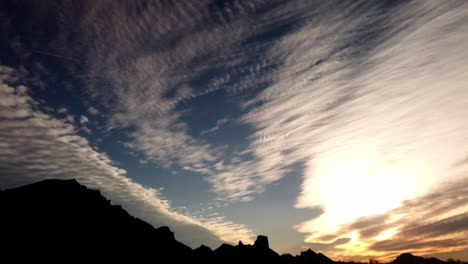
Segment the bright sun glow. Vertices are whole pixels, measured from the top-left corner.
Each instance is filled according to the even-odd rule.
[[[357,218],[385,212],[396,207],[404,200],[411,196],[415,187],[409,177],[405,177],[401,172],[394,168],[380,164],[374,155],[356,155],[345,158],[338,157],[340,154],[335,153],[321,158],[321,162],[314,168],[314,175],[318,175],[310,181],[310,186],[313,187],[309,192],[312,197],[310,201],[315,201],[319,200],[326,205],[326,213],[322,219],[329,232],[333,232],[333,229],[340,225]],[[312,192],[312,190],[317,191],[313,186],[320,186],[319,193]],[[335,165],[331,165],[338,160],[346,161]]]
[[[416,152],[407,156],[401,152],[401,159],[397,160],[390,159],[381,153],[379,144],[372,142],[368,144],[351,144],[349,148],[340,148],[333,152],[323,152],[308,164],[302,194],[297,204],[298,207],[321,206],[325,212],[317,218],[304,222],[297,226],[297,231],[308,234],[304,242],[313,243],[331,243],[339,238],[351,238],[349,242],[336,246],[345,255],[367,255],[380,254],[368,249],[374,242],[392,239],[398,234],[398,222],[407,215],[403,213],[397,213],[389,217],[383,224],[392,224],[396,227],[384,230],[372,237],[362,238],[354,230],[335,236],[345,226],[360,218],[370,217],[386,213],[401,206],[404,201],[419,196],[436,183],[435,170],[431,168],[431,164],[421,164],[417,158],[420,154]],[[354,143],[359,141],[348,140]]]
[[[329,153],[325,152],[317,156],[313,162],[308,167],[307,175],[312,175],[304,181],[304,193],[298,203],[299,207],[306,207],[312,205],[322,205],[324,209],[324,214],[317,218],[301,224],[298,228],[299,232],[310,233],[305,242],[312,242],[331,243],[336,238],[325,236],[336,232],[345,224],[357,219],[387,212],[400,206],[402,202],[415,196],[430,185],[432,181],[427,181],[421,185],[421,175],[425,175],[425,171],[415,162],[410,163],[404,159],[397,162],[390,161],[378,152],[378,144],[356,144],[349,149],[342,149]],[[384,240],[391,237],[395,234],[395,230],[386,230],[374,239],[379,240]],[[357,243],[348,243],[348,246],[361,243],[364,241],[354,241]],[[396,220],[401,217],[397,215],[391,220]],[[353,240],[359,240],[357,236],[353,236]]]
[[[388,230],[386,230],[380,233],[375,239],[378,241],[386,240],[391,238],[392,237],[396,234],[396,230],[390,229]]]

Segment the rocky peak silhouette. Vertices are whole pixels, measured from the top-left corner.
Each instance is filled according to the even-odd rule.
[[[203,260],[204,263],[211,263],[212,261],[213,256],[213,252],[211,248],[204,245],[201,245],[201,246],[197,248],[193,251],[194,253],[194,259],[201,260]]]
[[[163,257],[169,257],[175,261],[185,261],[191,256],[192,252],[190,248],[175,240],[174,234],[166,227],[155,228],[149,224],[129,214],[119,206],[113,205],[96,190],[91,190],[81,185],[76,180],[47,180],[13,189],[3,191],[0,197],[0,209],[2,213],[0,220],[0,231],[3,241],[8,241],[2,249],[2,258],[15,258],[15,262],[23,262],[27,256],[35,256],[35,260],[56,261],[68,262],[59,257],[65,255],[73,256],[73,260],[85,261],[90,259],[116,261],[122,258],[127,258],[138,261],[155,254]],[[174,257],[168,252],[179,252]]]
[[[175,237],[173,232],[167,226],[163,226],[157,229],[157,231],[159,236],[169,240],[175,240]]]
[[[262,249],[269,249],[269,246],[268,237],[261,235],[259,235],[256,240],[254,244],[254,246]]]
[[[308,250],[301,252],[301,253],[297,258],[297,262],[300,263],[318,263],[327,264],[335,262],[324,255],[320,253],[318,253],[318,254],[309,248]]]
[[[400,255],[399,255],[395,260],[390,263],[393,264],[442,264],[447,263],[443,261],[433,257],[431,258],[424,258],[419,256],[415,256],[410,253],[404,253]]]
[[[207,252],[211,253],[212,251],[213,250],[209,247],[204,245],[201,245],[201,246],[195,249],[195,251],[203,252],[204,253],[209,253]]]

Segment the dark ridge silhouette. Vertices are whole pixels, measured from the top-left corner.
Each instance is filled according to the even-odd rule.
[[[257,238],[257,239],[254,244],[254,246],[258,248],[263,250],[265,249],[269,249],[269,245],[268,238],[266,236],[260,235]]]
[[[204,262],[212,262],[213,258],[213,252],[211,248],[204,245],[201,245],[201,246],[195,249],[194,251],[194,255],[195,259],[202,259],[206,261]]]
[[[113,205],[96,190],[92,190],[81,185],[75,180],[45,180],[40,182],[9,190],[0,191],[0,232],[1,236],[0,263],[31,261],[42,263],[42,261],[66,263],[70,262],[121,261],[136,263],[148,262],[161,263],[265,263],[298,264],[302,263],[317,264],[331,264],[335,262],[321,253],[316,253],[310,249],[296,257],[289,254],[279,255],[269,247],[268,237],[259,235],[253,245],[245,245],[240,240],[237,246],[223,244],[215,250],[203,245],[193,250],[175,239],[173,232],[167,227],[155,228],[149,224],[130,215],[118,205]],[[447,263],[434,258],[426,259],[406,253],[396,258],[391,264],[444,264]]]
[[[150,224],[132,216],[119,206],[113,205],[96,190],[91,190],[81,185],[76,180],[46,180],[14,189],[7,190],[0,193],[0,208],[1,214],[0,231],[2,242],[0,258],[15,258],[17,263],[30,258],[37,260],[47,260],[68,262],[70,258],[74,260],[119,260],[123,258],[139,261],[149,257],[154,258],[160,258],[167,257],[175,262],[184,261],[192,256],[192,249],[175,240],[174,235],[168,227],[153,228]],[[67,256],[67,261],[62,260],[62,256]]]
[[[446,262],[433,257],[431,258],[425,258],[417,256],[415,256],[410,253],[404,253],[399,256],[393,261],[392,260],[391,264],[445,264]]]
[[[321,253],[316,253],[310,249],[306,250],[308,251],[301,252],[301,254],[296,258],[299,259],[295,262],[298,263],[321,263],[328,264],[333,263],[333,260],[330,259]]]
[[[254,245],[245,245],[240,241],[238,245],[234,246],[226,244],[223,244],[213,252],[213,260],[217,263],[284,263],[276,252],[272,250],[268,247],[268,238],[265,236],[258,236],[256,241]],[[203,262],[205,260],[200,260]]]

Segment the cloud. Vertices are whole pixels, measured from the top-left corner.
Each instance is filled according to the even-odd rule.
[[[190,168],[197,164],[203,164],[207,169],[218,153],[201,140],[191,137],[187,131],[187,124],[181,121],[181,115],[174,109],[179,102],[189,100],[205,91],[193,91],[191,86],[186,84],[198,73],[204,71],[203,66],[192,65],[191,61],[210,50],[221,47],[223,39],[212,39],[220,32],[220,28],[200,28],[201,23],[211,25],[203,19],[214,19],[199,12],[207,5],[178,4],[173,8],[165,8],[158,4],[146,6],[146,8],[135,13],[128,13],[126,6],[119,3],[92,4],[94,10],[107,10],[105,16],[96,15],[101,12],[84,12],[86,33],[97,37],[92,47],[86,47],[90,64],[88,89],[109,111],[111,116],[108,122],[108,129],[131,128],[134,132],[130,134],[131,140],[126,146],[145,155],[147,160],[161,164],[166,167],[174,165]],[[105,34],[99,34],[102,25],[112,25]],[[112,88],[95,87],[104,81],[108,82]],[[189,68],[188,74],[177,74],[175,70]],[[151,22],[151,17],[160,17],[158,23]],[[149,44],[154,46],[152,51],[144,52]],[[119,43],[110,49],[107,43]],[[113,100],[106,101],[110,94]],[[122,62],[122,54],[127,54]],[[187,39],[180,36],[187,34]]]
[[[398,232],[390,239],[374,243],[370,248],[377,251],[396,251],[402,248],[423,254],[429,254],[435,252],[447,252],[465,249],[468,242],[468,225],[467,227],[468,219],[468,178],[464,178],[441,186],[437,189],[430,193],[412,200],[405,201],[402,206],[390,212],[393,216],[394,214],[402,217],[392,224]]]
[[[268,75],[278,67],[275,57],[263,58],[273,43],[266,45],[255,39],[258,34],[268,36],[275,26],[286,24],[298,14],[300,19],[307,17],[304,12],[291,13],[296,7],[292,5],[282,6],[273,2],[225,3],[216,6],[206,2],[196,4],[179,3],[169,8],[156,3],[143,6],[133,3],[105,2],[91,1],[73,16],[69,10],[76,10],[67,2],[34,12],[46,12],[39,17],[47,17],[47,21],[38,21],[35,27],[40,29],[43,22],[59,25],[49,48],[51,53],[70,58],[79,58],[83,63],[85,72],[83,80],[92,101],[107,113],[106,126],[108,131],[120,129],[131,131],[124,145],[141,157],[142,162],[151,162],[167,168],[173,166],[203,174],[213,185],[213,189],[223,199],[248,200],[265,189],[269,183],[279,180],[285,169],[276,170],[267,162],[258,166],[252,163],[242,163],[242,168],[234,172],[213,170],[214,166],[224,160],[223,146],[214,145],[190,132],[190,124],[183,117],[192,110],[183,107],[211,93],[221,91],[228,96],[255,90],[272,81],[275,76]],[[240,164],[236,161],[245,159],[236,154],[227,170]],[[78,66],[68,60],[60,60],[73,70]],[[300,22],[290,24],[292,28],[299,27]],[[31,45],[42,45],[33,39]],[[256,23],[252,24],[249,18],[256,18]],[[201,134],[219,129],[215,127]],[[77,17],[84,23],[76,24]],[[264,172],[271,175],[264,178]]]
[[[80,123],[83,125],[89,122],[89,120],[86,116],[82,115],[80,117]]]
[[[336,246],[348,243],[351,239],[352,238],[340,238],[330,243],[309,243],[306,245],[315,250],[313,251],[326,251],[335,250],[335,248]]]
[[[75,121],[75,117],[72,115],[68,114],[67,116],[66,114],[66,120],[70,123],[74,123]]]
[[[336,233],[352,238],[352,243],[340,246],[342,255],[384,254],[370,249],[380,250],[384,247],[368,247],[355,232],[340,234],[340,227],[361,217],[389,212],[406,200],[431,192],[431,187],[457,177],[466,178],[450,165],[465,156],[466,137],[460,132],[467,129],[464,121],[468,116],[467,92],[462,83],[468,80],[465,72],[468,59],[466,49],[458,44],[468,40],[464,32],[468,25],[463,18],[468,10],[453,4],[441,5],[435,2],[413,3],[398,6],[391,18],[376,9],[369,9],[362,17],[367,17],[365,21],[353,17],[329,21],[328,28],[318,26],[304,27],[302,32],[288,36],[278,48],[288,50],[291,61],[278,81],[262,93],[258,101],[263,102],[261,107],[243,120],[257,128],[256,146],[253,151],[258,159],[276,161],[282,157],[286,160],[305,160],[306,168],[301,192],[296,207],[323,207],[324,213],[319,217],[298,225],[297,230],[306,233],[306,242],[330,244],[330,240],[320,240],[324,235]],[[391,235],[392,230],[382,235],[377,224],[361,231],[362,235],[376,239]],[[434,252],[446,250],[442,237],[439,248],[426,237],[418,247],[426,246]],[[318,65],[296,64],[298,56],[324,60]],[[460,210],[460,204],[447,201],[449,207]],[[378,42],[361,40],[372,35]],[[404,243],[409,251],[414,243]],[[380,25],[383,20],[387,26],[384,30]],[[415,222],[415,226],[422,226],[423,222]],[[351,38],[357,41],[346,45]],[[273,151],[277,160],[270,158]],[[445,153],[440,156],[433,153]]]
[[[63,19],[58,33],[56,50],[63,46],[71,48],[60,53],[68,57],[80,57],[87,65],[85,82],[92,99],[108,111],[107,129],[131,129],[130,139],[125,146],[145,156],[142,160],[150,161],[166,167],[173,166],[189,169],[202,166],[204,172],[210,176],[214,174],[210,168],[224,158],[219,148],[189,133],[189,124],[183,120],[183,111],[180,107],[216,91],[222,90],[228,94],[234,94],[263,85],[271,79],[266,74],[276,67],[264,59],[256,60],[268,48],[259,43],[244,48],[244,42],[258,33],[267,34],[272,29],[266,24],[286,22],[293,15],[289,15],[284,19],[273,19],[269,16],[262,16],[262,11],[272,9],[276,12],[281,12],[282,8],[275,3],[252,2],[248,3],[224,3],[218,6],[203,2],[196,5],[189,3],[180,3],[169,8],[157,4],[153,4],[142,7],[137,4],[93,2],[88,5],[77,15],[83,23],[79,25],[78,34],[70,35],[69,28],[76,28],[75,18],[67,13],[71,8],[52,8],[52,13],[57,12]],[[259,21],[254,26],[248,21],[248,16],[259,17]],[[93,42],[84,42],[80,39],[93,39]],[[153,17],[158,17],[157,23],[153,22]],[[188,157],[186,153],[195,153]]]
[[[214,5],[207,3],[179,3],[169,8],[154,2],[144,6],[133,3],[92,1],[75,16],[69,15],[70,6],[58,8],[61,20],[55,48],[67,47],[62,56],[83,58],[87,65],[85,83],[91,98],[109,113],[106,128],[131,130],[125,146],[143,155],[143,162],[152,162],[162,166],[183,168],[204,175],[219,198],[230,201],[249,201],[293,171],[296,164],[304,165],[303,183],[296,204],[297,208],[322,208],[324,213],[317,218],[297,225],[297,230],[306,234],[305,242],[329,244],[339,239],[349,239],[348,243],[336,245],[342,255],[354,256],[372,253],[372,242],[381,243],[374,246],[375,254],[387,254],[385,248],[393,247],[381,241],[400,232],[393,224],[396,208],[411,206],[402,203],[430,193],[432,187],[453,179],[464,180],[463,167],[452,165],[466,158],[468,105],[466,88],[468,53],[463,43],[468,43],[467,3],[461,2],[419,1],[403,2],[357,1],[329,1],[319,4],[310,1],[229,3]],[[203,97],[215,93],[237,100],[238,114],[227,113],[237,122],[251,132],[240,140],[242,147],[228,151],[198,136],[185,118],[191,114],[190,104],[203,103]],[[7,110],[2,115],[19,118],[26,113]],[[407,246],[434,246],[428,239],[418,245],[409,240]],[[446,201],[449,207],[459,209],[462,205]],[[384,229],[379,229],[378,222],[385,222]],[[82,23],[76,26],[76,16]],[[342,234],[342,226],[349,226]],[[421,221],[414,226],[425,226]],[[432,248],[434,252],[445,249]]]
[[[90,106],[87,110],[87,111],[89,114],[94,116],[99,114],[99,111],[95,108],[92,106]]]
[[[84,12],[87,34],[96,38],[96,45],[86,48],[90,68],[88,75],[90,92],[111,111],[108,128],[133,128],[126,146],[145,155],[145,159],[167,167],[174,165],[206,175],[213,190],[223,199],[233,201],[248,201],[285,176],[298,162],[306,165],[302,191],[297,202],[298,207],[324,207],[325,213],[318,219],[317,226],[331,228],[366,215],[383,213],[398,206],[401,201],[425,193],[431,185],[445,180],[447,164],[465,155],[458,146],[468,145],[460,131],[465,131],[466,95],[464,69],[467,61],[465,48],[458,43],[466,42],[463,4],[426,2],[386,5],[372,2],[362,3],[343,3],[331,2],[321,5],[298,1],[293,3],[264,5],[260,3],[213,7],[213,12],[204,13],[209,5],[180,4],[170,9],[155,5],[130,13],[118,3],[109,5],[94,4],[94,10],[110,10],[105,17],[98,12]],[[224,158],[223,151],[190,133],[190,123],[184,121],[184,106],[210,93],[221,90],[231,96],[246,94],[240,106],[244,113],[239,120],[254,131],[247,139],[247,148],[234,153],[232,158],[224,161],[222,170],[212,169]],[[104,34],[98,34],[104,25],[114,25]],[[435,160],[434,152],[450,154]],[[162,17],[158,23],[151,23],[151,17]],[[109,88],[98,86],[103,81],[109,83]],[[382,198],[368,200],[368,195]],[[119,43],[110,49],[108,43]],[[388,188],[379,190],[385,184]]]
[[[295,16],[301,23],[283,36],[270,43],[264,54],[265,64],[252,65],[250,77],[222,89],[238,91],[248,89],[251,78],[268,79],[268,86],[251,99],[243,102],[246,112],[241,121],[256,131],[249,138],[248,148],[237,156],[238,162],[226,162],[224,171],[218,172],[209,178],[215,192],[227,200],[250,200],[286,175],[295,163],[304,163],[306,167],[301,193],[295,205],[300,208],[323,207],[324,213],[319,217],[298,226],[298,230],[307,234],[306,242],[329,243],[317,239],[326,234],[338,231],[340,226],[366,216],[384,214],[399,207],[402,202],[431,192],[431,187],[456,178],[467,178],[457,169],[452,169],[452,162],[466,158],[467,139],[462,131],[467,131],[468,94],[464,84],[468,81],[466,73],[468,60],[466,47],[460,44],[468,41],[466,32],[468,25],[465,19],[468,9],[465,3],[443,3],[431,1],[404,3],[385,8],[375,3],[341,5],[332,9],[328,5],[318,6],[307,20],[301,8],[310,11],[307,6],[283,6],[285,15],[277,21],[271,18],[278,10],[270,10],[267,24],[263,24],[265,32],[282,22],[291,21]],[[381,234],[376,226],[361,233],[374,239],[384,239],[396,230]],[[349,255],[364,254],[371,248],[350,248],[344,253]],[[443,246],[437,248],[428,240],[420,242],[435,251],[445,251]],[[460,205],[448,201],[450,207],[460,211]],[[359,237],[350,232],[351,241],[358,243]],[[271,58],[282,63],[278,65],[271,62]]]
[[[90,130],[87,126],[83,126],[79,129],[90,135],[92,134],[91,128]]]
[[[67,114],[68,112],[67,108],[63,107],[61,108],[59,108],[57,112],[57,113],[62,114]]]
[[[232,223],[223,217],[209,218],[195,218],[185,214],[177,213],[173,210],[170,201],[165,198],[159,190],[143,186],[133,181],[126,176],[126,171],[120,168],[105,154],[91,147],[87,139],[76,134],[77,128],[71,123],[66,120],[58,119],[41,111],[43,105],[30,96],[27,87],[2,81],[0,85],[0,152],[0,186],[4,189],[38,181],[42,179],[54,178],[65,179],[74,178],[84,185],[101,190],[104,196],[111,199],[113,203],[120,204],[132,214],[147,221],[155,226],[170,225],[177,235],[178,239],[192,246],[197,246],[201,243],[207,243],[213,246],[219,244],[219,239],[232,242],[240,238],[250,241],[253,233],[243,225]],[[6,75],[14,75],[14,69],[2,66],[0,72],[3,81]]]
[[[208,129],[204,130],[201,131],[200,134],[201,135],[212,133],[220,129],[220,127],[224,125],[230,121],[230,119],[229,117],[225,117],[225,118],[220,119],[216,122],[215,126],[212,127]]]
[[[170,124],[162,121],[157,124],[146,123],[144,122],[139,124],[139,128],[130,134],[134,141],[126,143],[126,146],[132,149],[144,152],[146,157],[152,161],[158,161],[161,166],[168,167],[174,164],[182,165],[186,168],[191,168],[196,164],[202,163],[207,164],[215,160],[215,156],[209,146],[193,139],[185,133],[184,125]]]
[[[352,99],[326,110],[325,114],[333,114],[333,122],[319,126],[326,133],[317,133],[313,138],[304,133],[300,134],[300,138],[306,138],[316,143],[308,146],[314,150],[314,157],[309,161],[301,193],[297,203],[297,207],[325,206],[325,213],[317,219],[300,225],[299,230],[310,234],[306,241],[315,241],[324,233],[333,233],[342,225],[360,217],[387,212],[399,206],[402,201],[427,193],[432,186],[459,176],[459,170],[451,170],[453,161],[461,159],[464,155],[462,146],[466,146],[468,142],[461,132],[466,129],[463,119],[467,117],[467,94],[462,84],[467,76],[463,73],[468,61],[467,52],[458,43],[466,40],[466,34],[462,33],[468,25],[461,20],[467,9],[450,4],[443,5],[430,2],[400,5],[398,14],[388,22],[393,27],[376,47],[358,62],[357,72],[349,69],[336,72],[332,78],[323,77],[329,84],[340,83],[333,80],[336,76],[347,81],[339,88],[332,88],[333,94],[344,89],[352,92]],[[455,24],[459,25],[451,31],[444,30]],[[436,158],[433,153],[446,153]],[[320,107],[315,113],[321,117]],[[270,107],[270,112],[278,107]],[[318,129],[306,129],[310,132]],[[351,56],[352,63],[357,63]],[[432,39],[435,34],[438,39]]]
[[[340,258],[346,258],[350,255],[371,256],[385,256],[383,260],[390,260],[405,250],[420,255],[430,255],[435,253],[452,252],[466,249],[468,231],[468,178],[451,181],[441,185],[427,194],[404,201],[399,207],[380,215],[368,216],[352,221],[342,226],[335,232],[317,238],[317,240],[332,241],[339,239],[348,238],[349,240],[339,245],[318,243],[318,245],[325,246],[330,255]]]

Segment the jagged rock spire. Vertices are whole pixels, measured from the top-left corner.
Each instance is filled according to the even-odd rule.
[[[269,246],[268,237],[261,235],[259,235],[256,240],[254,244],[255,248],[256,247],[262,248],[269,249]]]

